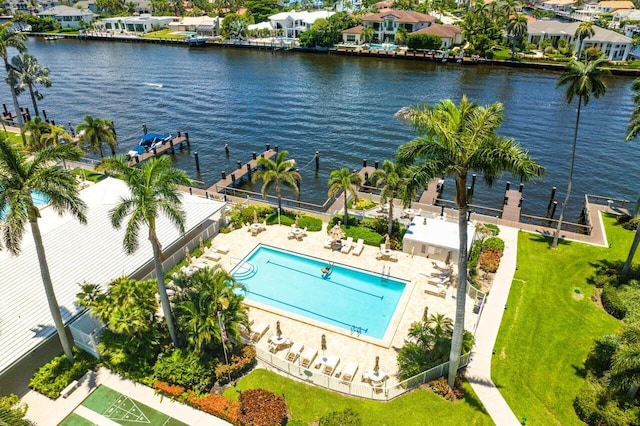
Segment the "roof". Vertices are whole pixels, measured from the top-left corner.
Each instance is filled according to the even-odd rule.
[[[214,25],[217,18],[213,18],[208,16],[200,16],[198,17],[183,17],[181,21],[177,24],[180,25],[194,26],[201,25]]]
[[[37,14],[40,16],[91,16],[96,15],[88,9],[80,9],[63,5],[59,5],[45,10]]]
[[[574,37],[576,30],[580,24],[579,22],[566,23],[555,21],[538,20],[538,21],[528,22],[528,35],[557,35]],[[594,25],[593,28],[595,35],[585,40],[586,43],[608,42],[615,43],[631,43],[632,39],[613,31],[599,27]]]
[[[273,28],[271,22],[260,22],[262,23],[248,25],[248,29],[250,30],[265,29],[272,30]]]
[[[362,34],[363,30],[363,26],[362,25],[358,25],[358,26],[347,29],[342,31],[342,34]]]
[[[407,239],[426,244],[431,246],[454,250],[459,250],[459,231],[457,222],[449,222],[445,220],[427,218],[418,216],[413,219],[403,239]],[[468,249],[470,249],[475,233],[475,227],[472,223],[468,223]]]
[[[634,9],[634,5],[633,2],[625,0],[616,0],[614,1],[603,1],[598,3],[598,7],[601,9],[603,8],[607,8],[615,10],[622,9]]]
[[[436,18],[430,15],[423,14],[418,12],[401,10],[385,10],[378,13],[369,13],[362,16],[362,22],[382,22],[386,19],[390,18],[394,18],[400,23],[410,23],[412,24],[428,22],[435,22]]]
[[[565,6],[570,5],[576,3],[576,0],[549,0],[542,3],[545,5],[557,5],[561,6],[563,5]]]
[[[152,260],[152,249],[146,238],[146,232],[140,232],[140,247],[133,255],[126,255],[122,248],[124,229],[116,230],[111,226],[107,212],[129,191],[125,183],[117,179],[108,178],[83,190],[79,194],[88,205],[87,224],[82,225],[70,215],[60,217],[50,208],[42,208],[39,223],[57,299],[65,324],[83,310],[74,303],[79,289],[78,283],[87,282],[100,284],[104,290],[109,281],[123,275],[130,275]],[[32,350],[55,332],[44,291],[32,236],[28,230],[23,238],[21,255],[14,257],[7,250],[0,251],[0,275],[2,279],[2,296],[0,302],[0,373]],[[184,194],[182,198],[186,216],[186,230],[192,230],[224,207],[224,203]],[[163,216],[159,216],[157,226],[158,235],[163,247],[170,247],[180,236],[179,231]]]
[[[271,21],[283,21],[289,19],[289,18],[294,21],[300,21],[311,24],[315,22],[315,20],[322,18],[326,19],[334,14],[336,12],[324,11],[315,11],[311,12],[305,11],[296,12],[295,9],[287,12],[281,12],[270,16],[267,18]]]
[[[411,34],[429,34],[437,36],[441,38],[453,38],[457,34],[461,34],[461,30],[458,26],[447,24],[444,25],[435,23],[428,27],[417,30]]]

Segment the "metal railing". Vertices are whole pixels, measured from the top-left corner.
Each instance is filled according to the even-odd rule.
[[[448,371],[449,361],[396,384],[390,385],[385,380],[380,387],[375,387],[368,383],[356,379],[362,376],[363,371],[359,370],[352,380],[345,380],[327,375],[312,366],[306,368],[296,363],[289,362],[261,348],[256,346],[257,358],[271,367],[295,379],[300,380],[306,383],[353,396],[374,400],[387,401],[395,398],[427,382],[446,375]],[[466,354],[461,357],[459,369],[465,367],[469,361],[470,354]]]

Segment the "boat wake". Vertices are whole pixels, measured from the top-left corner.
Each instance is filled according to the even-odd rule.
[[[163,86],[162,84],[156,83],[150,83],[146,82],[148,83],[144,83],[145,85],[153,87],[162,88]]]

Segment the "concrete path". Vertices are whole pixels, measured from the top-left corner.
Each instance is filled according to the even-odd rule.
[[[61,397],[56,400],[52,400],[34,391],[30,391],[23,397],[21,402],[28,404],[29,408],[26,417],[37,424],[46,425],[58,424],[68,415],[73,412],[102,426],[114,425],[112,421],[80,405],[98,386],[103,384],[138,402],[139,402],[189,425],[201,425],[230,426],[231,424],[221,419],[154,393],[154,390],[146,386],[131,381],[114,374],[105,368],[99,368],[97,372],[91,372],[83,377],[80,381],[80,386],[66,399]]]
[[[516,267],[517,251],[518,229],[501,226],[499,237],[505,241],[505,249],[488,298],[484,307],[476,332],[476,344],[473,350],[472,359],[468,367],[466,376],[472,387],[497,426],[511,426],[520,425],[520,422],[510,408],[499,391],[491,380],[491,363],[494,346],[502,319]]]

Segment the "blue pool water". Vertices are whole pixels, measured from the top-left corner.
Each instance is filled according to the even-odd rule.
[[[321,270],[327,263],[321,260],[303,256],[266,246],[258,246],[247,258],[233,269],[232,273],[236,279],[247,287],[246,299],[342,328],[353,333],[357,333],[379,339],[383,338],[405,288],[407,282],[391,278],[386,278],[343,265],[334,265],[330,276],[324,277]]]
[[[35,206],[39,208],[41,208],[49,204],[49,200],[45,195],[41,193],[36,191],[32,191],[31,195]],[[4,220],[5,219],[7,210],[3,209],[0,213],[0,220]]]
[[[397,45],[389,44],[369,44],[369,48],[371,49],[384,50],[388,50],[392,51],[397,49]]]

